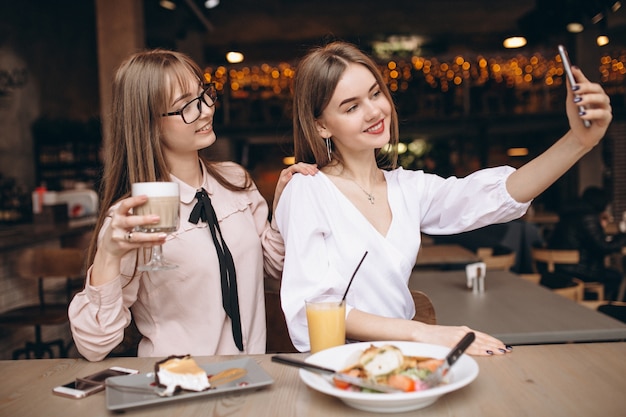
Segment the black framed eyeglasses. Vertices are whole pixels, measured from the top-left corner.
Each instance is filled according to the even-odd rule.
[[[185,104],[180,110],[162,114],[163,117],[180,115],[182,118],[184,123],[189,124],[193,123],[200,117],[202,110],[202,102],[208,107],[213,107],[217,100],[217,92],[214,83],[204,84],[204,90],[199,96]]]

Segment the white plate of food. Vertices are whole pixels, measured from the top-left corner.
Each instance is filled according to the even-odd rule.
[[[444,394],[457,390],[471,383],[477,376],[479,372],[478,365],[475,360],[467,355],[463,354],[449,371],[446,376],[443,384],[433,388],[427,388],[415,391],[392,393],[365,392],[355,387],[339,388],[320,375],[303,369],[300,370],[300,377],[305,384],[315,390],[338,398],[351,407],[362,410],[378,413],[389,413],[404,412],[423,408],[432,404]],[[355,365],[366,350],[372,346],[376,348],[383,348],[390,345],[399,349],[404,356],[416,357],[418,360],[427,358],[444,359],[450,351],[449,347],[421,343],[397,341],[380,341],[378,342],[364,342],[348,344],[324,350],[307,357],[306,362],[332,369],[339,371],[345,370]],[[421,389],[418,382],[416,389]]]

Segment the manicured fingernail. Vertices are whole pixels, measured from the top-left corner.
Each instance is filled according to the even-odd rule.
[[[167,234],[165,233],[160,233],[156,236],[160,239],[165,239],[167,236]]]
[[[497,349],[502,353],[506,353],[506,350],[501,348]]]
[[[582,97],[578,96],[577,95],[574,99],[575,104],[576,103],[580,103],[578,102],[582,101]]]
[[[492,355],[495,353],[491,350],[486,350],[486,352],[488,355]]]
[[[506,348],[506,350],[510,351],[514,348],[512,346],[508,345],[504,347]]]
[[[573,85],[572,87],[572,91],[578,91],[580,88],[580,86],[578,85]]]
[[[583,116],[586,115],[586,111],[579,111],[579,116]]]

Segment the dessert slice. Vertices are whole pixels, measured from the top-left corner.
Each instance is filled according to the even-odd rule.
[[[157,385],[166,387],[165,393],[172,393],[179,389],[194,391],[202,391],[210,388],[210,383],[206,371],[199,367],[193,358],[189,355],[183,356],[171,356],[155,364],[155,377]]]

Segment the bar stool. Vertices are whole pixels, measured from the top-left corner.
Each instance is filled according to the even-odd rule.
[[[54,357],[52,347],[57,347],[60,357],[67,357],[67,348],[63,339],[48,341],[42,340],[42,327],[69,323],[67,311],[72,294],[74,279],[84,279],[84,250],[73,248],[57,248],[40,247],[23,249],[16,260],[15,269],[20,278],[37,281],[38,303],[18,306],[7,311],[0,313],[0,326],[7,327],[34,327],[34,341],[27,341],[23,348],[13,351],[13,359],[17,359],[23,356],[27,358],[43,358],[46,353],[50,358]],[[51,287],[47,292],[45,284],[54,281],[65,280],[65,285],[63,291],[63,302],[46,302],[46,295],[52,292]],[[58,283],[55,287],[58,294],[59,288]]]

